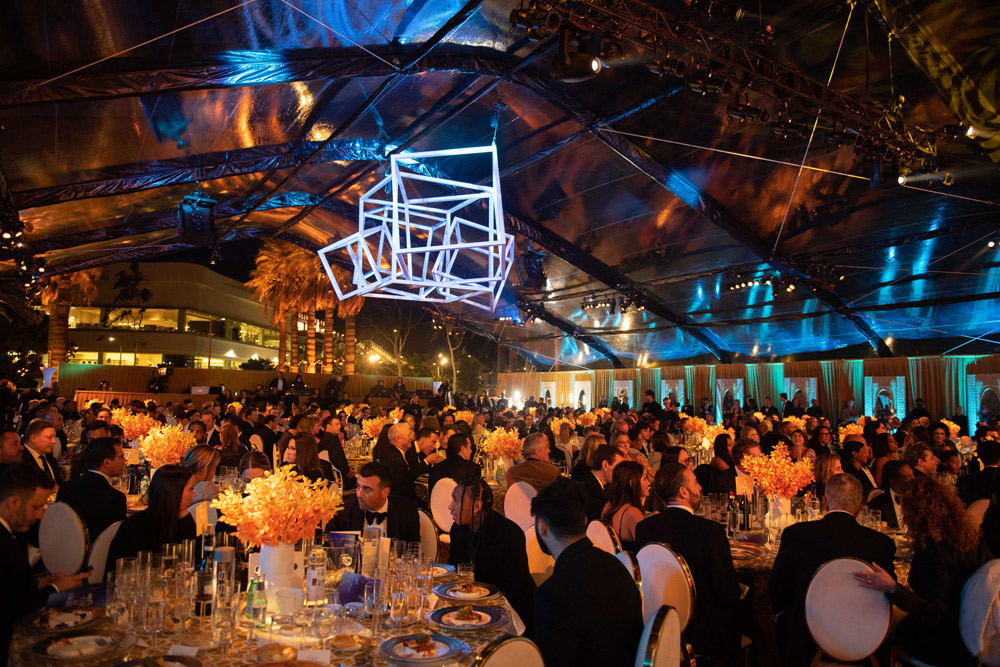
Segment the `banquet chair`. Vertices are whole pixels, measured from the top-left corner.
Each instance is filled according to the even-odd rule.
[[[122,522],[116,522],[102,531],[92,545],[87,560],[87,564],[93,568],[91,575],[88,579],[88,583],[93,584],[99,584],[103,582],[106,569],[106,563],[110,545],[116,535]]]
[[[475,667],[544,667],[544,662],[540,650],[530,639],[503,634],[485,647],[475,661]]]
[[[553,571],[555,562],[552,556],[545,554],[540,547],[533,523],[525,531],[526,545],[529,569],[536,586],[540,585],[550,577]]]
[[[645,545],[636,555],[643,584],[643,617],[646,622],[664,605],[674,608],[678,614],[682,633],[689,623],[696,603],[696,589],[690,568],[682,557],[664,544],[655,542]]]
[[[983,665],[996,666],[1000,665],[1000,590],[1000,559],[994,559],[981,566],[966,583],[963,589],[960,611],[960,627],[962,639],[966,647]]]
[[[504,501],[504,515],[524,530],[535,523],[531,512],[531,501],[537,494],[534,488],[525,482],[516,482],[507,489]]]
[[[885,493],[884,489],[876,488],[871,491],[867,496],[866,503],[871,503],[872,500]]]
[[[39,527],[39,546],[42,560],[48,571],[53,573],[74,574],[79,572],[85,561],[88,545],[88,536],[83,523],[73,509],[67,503],[55,502],[44,511]]]
[[[977,500],[970,504],[966,511],[967,516],[977,528],[981,526],[986,512],[989,506],[990,500],[985,498]]]
[[[253,450],[260,452],[264,452],[264,447],[263,442],[260,436],[256,434],[250,435],[249,441]]]
[[[454,521],[449,510],[453,492],[457,485],[455,479],[444,477],[436,483],[431,491],[429,505],[434,521],[441,532],[440,539],[441,543],[450,544],[450,531]]]
[[[638,587],[640,594],[641,601],[643,597],[643,592],[642,577],[638,563],[630,552],[626,551],[620,551],[614,555],[623,565],[632,577]]]
[[[613,529],[599,521],[595,520],[590,522],[587,527],[586,534],[595,547],[603,550],[612,555],[614,555],[621,551],[621,545],[619,540]]]
[[[671,607],[664,604],[645,625],[640,641],[635,662],[635,667],[679,667],[682,660],[680,621],[677,612]]]
[[[819,648],[811,663],[815,667],[824,655],[842,662],[852,663],[868,661],[877,666],[874,653],[888,636],[891,618],[891,604],[883,593],[863,587],[856,581],[854,573],[860,571],[876,571],[869,563],[857,558],[838,558],[823,564],[814,574],[806,591],[805,616],[809,633]]]
[[[419,522],[420,526],[420,539],[422,546],[423,556],[425,560],[430,558],[432,562],[436,561],[438,552],[438,533],[434,522],[424,509],[418,509]]]

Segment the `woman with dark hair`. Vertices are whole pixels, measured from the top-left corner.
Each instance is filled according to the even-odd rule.
[[[661,466],[668,465],[672,463],[679,463],[691,469],[691,458],[687,449],[681,446],[669,446],[664,450],[660,464]]]
[[[809,459],[815,464],[816,453],[812,449],[807,446],[807,440],[806,433],[800,429],[794,429],[790,435],[791,445],[789,452],[794,461],[800,461],[804,459]]]
[[[270,462],[267,456],[261,452],[255,450],[249,452],[242,457],[238,469],[240,478],[243,483],[248,483],[254,479],[264,476],[270,469]]]
[[[331,469],[328,474],[323,464],[329,464],[318,457],[317,441],[311,434],[299,432],[287,442],[285,453],[282,460],[286,464],[294,464],[298,471],[313,482],[321,480],[328,481],[333,477]]]
[[[620,540],[623,549],[635,553],[635,525],[644,518],[643,508],[644,503],[649,494],[650,485],[644,474],[644,469],[641,464],[631,461],[622,461],[615,466],[608,494],[609,501],[603,509],[601,521],[614,529]]]
[[[651,452],[648,458],[648,462],[650,466],[654,471],[658,469],[662,463],[664,454],[670,447],[670,442],[669,437],[664,431],[654,430],[650,440]]]
[[[874,458],[871,468],[872,473],[878,486],[882,486],[881,482],[883,466],[889,461],[899,460],[899,449],[894,437],[891,433],[886,432],[876,434],[872,446],[872,454]]]
[[[975,665],[976,661],[966,649],[960,634],[959,617],[964,584],[980,566],[990,558],[989,550],[981,544],[979,531],[968,517],[953,487],[943,485],[927,476],[913,479],[901,502],[904,523],[915,549],[908,580],[909,587],[899,585],[885,570],[874,564],[877,573],[860,572],[855,575],[862,586],[886,593],[892,603],[908,614],[897,627],[896,640],[914,659],[937,665]]]
[[[713,477],[727,471],[735,465],[732,455],[734,443],[732,436],[727,433],[719,433],[713,442],[714,456],[708,464],[701,464],[695,469],[694,473],[700,485],[705,489],[714,488]]]
[[[188,468],[176,465],[167,465],[159,467],[151,480],[148,492],[148,507],[123,521],[109,549],[107,563],[113,563],[120,557],[134,557],[138,551],[160,552],[165,544],[176,543],[197,537],[195,521],[188,512],[188,507],[194,503],[194,478]]]
[[[929,444],[936,454],[939,454],[943,447],[948,446],[949,448],[952,444],[949,438],[949,430],[942,422],[933,422],[928,428],[930,440]]]
[[[241,449],[241,445],[239,441],[239,430],[233,423],[228,421],[224,423],[220,432],[220,437],[222,446],[220,450],[221,460],[220,465],[227,467],[237,467],[242,457]]]
[[[913,443],[917,443],[930,444],[930,434],[928,428],[918,424],[918,425],[914,427],[910,435]]]

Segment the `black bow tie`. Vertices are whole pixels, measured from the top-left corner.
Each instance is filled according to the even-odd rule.
[[[378,525],[384,522],[387,518],[387,512],[377,512],[366,510],[365,513],[365,523],[372,525]]]

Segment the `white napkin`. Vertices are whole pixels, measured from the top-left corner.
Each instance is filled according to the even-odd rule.
[[[171,646],[168,652],[168,655],[172,655],[190,657],[196,657],[200,648],[191,646],[177,645],[176,644]]]

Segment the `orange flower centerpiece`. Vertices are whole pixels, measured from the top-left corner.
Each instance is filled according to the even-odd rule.
[[[949,436],[951,439],[955,439],[959,438],[961,429],[957,424],[949,420],[943,419],[942,418],[941,423],[949,430]]]
[[[245,495],[231,489],[223,491],[211,505],[220,511],[220,520],[236,528],[236,536],[251,545],[260,546],[260,569],[269,583],[281,588],[301,586],[301,574],[296,575],[294,569],[294,545],[301,539],[310,538],[332,518],[341,506],[342,497],[338,487],[322,481],[314,482],[294,471],[294,466],[288,465],[251,481],[246,487]]]
[[[454,421],[456,422],[462,421],[471,426],[473,422],[474,417],[474,413],[470,411],[466,410],[458,410],[453,413]]]
[[[684,422],[682,429],[690,433],[703,433],[707,427],[707,423],[703,418],[697,417],[688,417]]]
[[[382,430],[385,425],[393,423],[392,420],[386,417],[375,417],[375,418],[364,420],[362,424],[362,430],[367,436],[373,440],[377,440]]]
[[[398,407],[389,412],[389,417],[394,423],[398,423],[402,418],[404,413],[401,408]]]
[[[550,428],[554,436],[558,439],[563,423],[569,424],[571,431],[575,428],[576,423],[573,419],[561,418],[550,420]]]
[[[839,427],[838,432],[840,439],[842,440],[849,435],[863,435],[866,418],[862,416],[858,418],[857,422]]]
[[[596,423],[597,419],[597,415],[591,412],[583,413],[578,417],[578,423],[585,428],[592,426]]]
[[[520,457],[522,453],[522,442],[516,429],[508,429],[498,428],[487,433],[479,445],[480,451],[494,458],[506,458],[512,461]]]
[[[713,446],[715,440],[718,435],[725,433],[735,440],[735,430],[732,428],[725,428],[720,425],[706,425],[702,433],[702,440],[701,447],[705,449]]]
[[[765,419],[765,415],[761,412],[757,411],[758,412],[753,412],[752,415],[758,422],[758,423],[762,423]]]
[[[166,426],[153,429],[140,440],[140,447],[143,455],[153,468],[158,468],[164,465],[173,464],[180,464],[188,450],[197,444],[195,437],[185,432],[178,426]]]
[[[799,430],[805,431],[806,427],[804,419],[799,417],[794,416],[785,417],[782,421],[792,424],[793,428]]]
[[[812,461],[807,458],[797,462],[792,459],[785,445],[777,445],[768,456],[745,455],[740,463],[744,471],[751,476],[770,501],[769,522],[772,527],[782,528],[791,523],[791,497],[814,480]]]
[[[144,413],[132,414],[129,410],[122,408],[112,410],[112,423],[116,424],[122,427],[126,440],[130,442],[140,441],[155,428],[159,428],[162,424]]]

